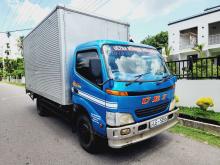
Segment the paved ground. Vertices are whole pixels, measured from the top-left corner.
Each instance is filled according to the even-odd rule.
[[[184,137],[166,132],[159,135],[146,141],[121,150],[106,149],[105,152],[96,155],[92,155],[85,152],[79,145],[76,134],[71,134],[71,127],[57,117],[39,117],[36,112],[35,104],[24,92],[24,88],[9,85],[0,83],[0,165],[26,165],[30,164],[41,165],[39,164],[45,165],[49,164],[54,165],[58,164],[62,165],[75,164],[92,164],[96,165],[101,164],[135,164],[174,165],[178,164],[179,165],[220,165],[220,149],[198,142],[189,139]]]

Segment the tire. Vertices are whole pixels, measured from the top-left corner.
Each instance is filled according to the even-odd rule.
[[[100,150],[99,144],[100,144],[99,138],[95,135],[90,121],[87,115],[81,114],[77,119],[77,132],[80,144],[84,150],[85,149],[87,152],[92,153],[98,153]]]
[[[42,103],[41,99],[37,98],[37,112],[39,116],[44,116],[42,117],[49,116],[49,112],[45,110],[42,106],[43,103]]]

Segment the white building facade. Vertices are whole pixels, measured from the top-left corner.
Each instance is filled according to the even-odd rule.
[[[173,59],[179,60],[183,60],[190,56],[197,56],[197,53],[193,50],[192,49],[195,45],[199,44],[203,44],[204,48],[203,49],[207,56],[220,56],[220,5],[211,8],[205,9],[203,13],[186,18],[175,21],[168,24],[169,45],[172,49],[171,53]]]

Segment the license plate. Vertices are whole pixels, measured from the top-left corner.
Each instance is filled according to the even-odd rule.
[[[154,120],[150,122],[150,128],[153,128],[162,124],[166,122],[167,122],[167,115],[166,117],[162,117]]]

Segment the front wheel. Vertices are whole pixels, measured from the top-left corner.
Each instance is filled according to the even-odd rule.
[[[77,120],[77,132],[80,143],[80,144],[87,152],[92,153],[97,153],[99,150],[99,142],[98,138],[94,133],[91,123],[87,115],[80,115]]]

